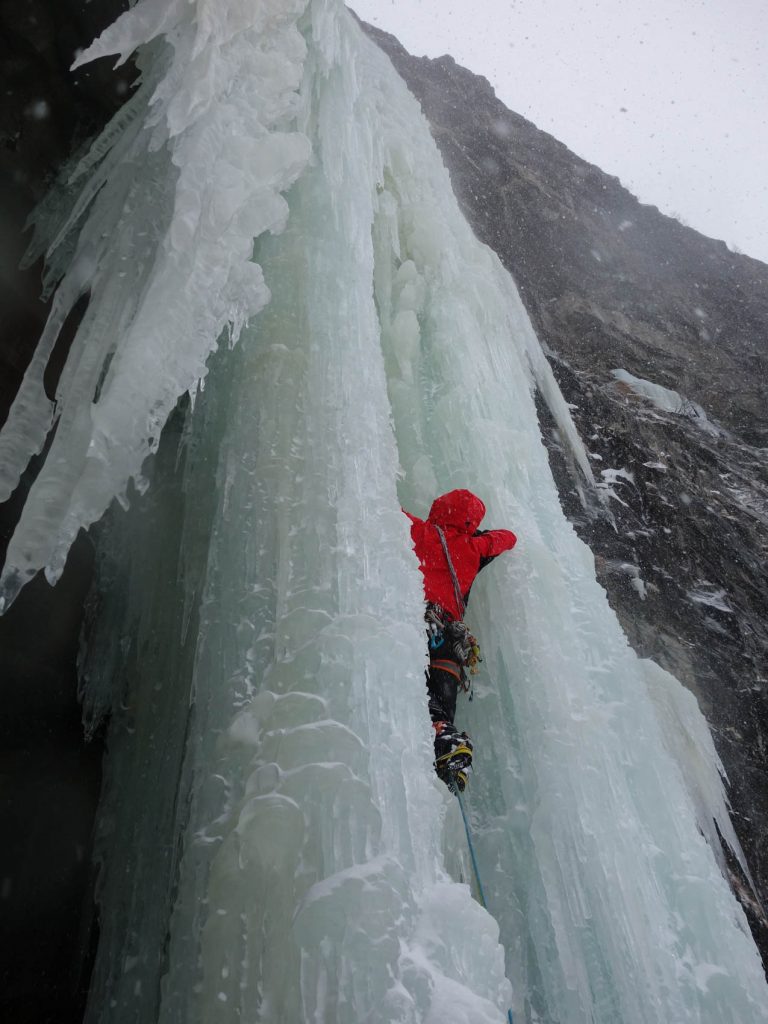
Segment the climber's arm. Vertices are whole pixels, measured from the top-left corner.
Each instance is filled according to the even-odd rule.
[[[487,564],[500,554],[513,548],[517,541],[516,535],[508,530],[498,529],[500,530],[475,531],[477,532],[472,536],[481,559],[480,568],[484,568]]]

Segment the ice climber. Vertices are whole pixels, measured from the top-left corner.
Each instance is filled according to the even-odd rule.
[[[411,535],[424,579],[429,660],[427,683],[430,715],[435,733],[435,768],[438,775],[449,787],[464,791],[472,761],[473,746],[466,733],[459,733],[454,725],[458,689],[468,690],[467,670],[472,671],[479,657],[477,642],[462,620],[472,584],[479,571],[497,556],[515,545],[517,537],[509,530],[478,530],[486,511],[484,503],[469,490],[457,489],[435,498],[426,521],[405,512],[411,522]]]

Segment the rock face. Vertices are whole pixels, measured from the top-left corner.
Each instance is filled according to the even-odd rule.
[[[610,515],[582,504],[555,431],[546,437],[564,505],[576,529],[595,553],[598,573],[634,649],[670,670],[696,694],[710,724],[729,779],[735,823],[764,906],[768,896],[768,565],[768,265],[737,254],[637,201],[615,180],[500,103],[487,81],[458,66],[449,56],[433,60],[410,56],[393,37],[365,25],[419,99],[449,171],[457,197],[478,237],[494,249],[514,276],[588,449]],[[645,386],[616,380],[611,371],[619,369],[676,393],[655,404],[642,395]],[[763,914],[738,878],[763,955],[768,954],[768,935]]]
[[[95,876],[89,855],[93,819],[99,793],[102,747],[98,740],[84,744],[77,693],[77,656],[82,607],[91,576],[92,554],[88,540],[82,537],[73,549],[60,584],[52,590],[41,577],[35,580],[0,622],[0,759],[3,781],[0,804],[0,1017],[16,1024],[70,1024],[81,1020],[89,979],[94,922],[91,894]],[[3,101],[0,111],[0,236],[3,240],[0,281],[0,424],[4,419],[47,317],[48,305],[40,300],[42,266],[17,269],[28,240],[22,231],[26,219],[74,148],[102,127],[124,100],[133,71],[130,67],[113,74],[109,59],[74,75],[68,70],[77,48],[85,46],[128,5],[124,0],[1,0],[0,5],[0,61]],[[0,559],[20,511],[23,484],[11,500],[0,507]],[[50,395],[75,326],[70,322],[56,350],[45,382]]]

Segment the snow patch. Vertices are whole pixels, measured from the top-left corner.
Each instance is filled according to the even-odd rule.
[[[607,499],[614,500],[625,507],[628,507],[627,503],[621,498],[616,489],[616,485],[622,481],[626,481],[634,486],[635,484],[635,479],[632,473],[624,468],[609,468],[600,471],[601,480],[596,485],[598,489]]]
[[[688,599],[694,603],[710,607],[722,612],[729,614],[735,614],[734,609],[727,603],[727,592],[723,589],[717,587],[707,581],[701,581],[700,585],[691,590],[687,591]]]
[[[602,572],[606,574],[614,574],[625,575],[629,577],[630,584],[642,601],[647,597],[647,587],[641,576],[640,568],[633,563],[617,560],[605,559],[601,559],[599,564]]]

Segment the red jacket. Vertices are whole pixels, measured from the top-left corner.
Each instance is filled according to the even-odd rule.
[[[476,575],[493,558],[514,546],[517,538],[508,530],[478,531],[486,510],[482,501],[469,491],[461,489],[444,494],[433,502],[426,522],[406,512],[412,522],[411,535],[424,579],[426,601],[438,604],[455,619],[462,618],[462,609],[458,606],[452,579],[436,526],[442,529],[465,604]]]

